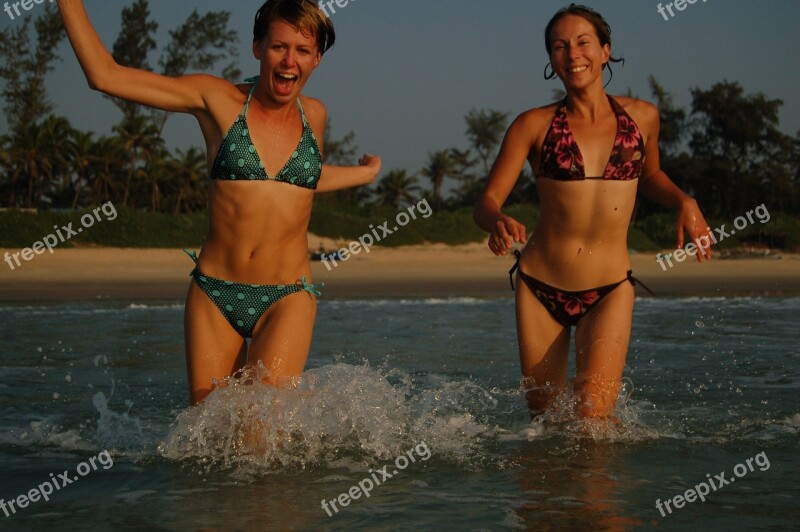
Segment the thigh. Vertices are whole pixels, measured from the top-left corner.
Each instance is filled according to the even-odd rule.
[[[524,282],[518,278],[516,285],[516,316],[521,368],[525,381],[526,387],[552,386],[560,389],[566,386],[568,356],[570,337],[570,329],[557,322]]]
[[[317,304],[314,296],[305,290],[283,297],[268,309],[256,325],[249,351],[248,364],[255,365],[261,361],[267,370],[264,381],[269,384],[278,385],[284,384],[290,379],[301,375],[304,369],[311,343],[316,313]]]
[[[192,404],[199,404],[213,389],[213,381],[229,377],[243,366],[247,348],[245,340],[235,331],[221,312],[202,290],[192,281],[187,297],[185,313],[185,337],[190,394]]]
[[[594,417],[604,417],[610,415],[613,411],[620,385],[629,344],[634,298],[634,287],[626,281],[609,294],[582,318],[576,329],[576,369],[575,390],[579,400],[579,410],[582,415]]]

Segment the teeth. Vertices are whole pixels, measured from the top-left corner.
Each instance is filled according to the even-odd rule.
[[[278,73],[277,72],[277,76],[288,80],[293,80],[297,79],[297,76],[288,74]]]
[[[587,66],[583,66],[581,67],[577,67],[570,69],[570,72],[573,73],[577,73],[585,71],[588,67]]]

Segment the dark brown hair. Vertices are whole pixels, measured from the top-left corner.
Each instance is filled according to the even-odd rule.
[[[579,16],[590,22],[593,26],[599,39],[601,46],[611,45],[611,27],[601,14],[590,7],[572,3],[569,7],[561,8],[550,20],[545,29],[545,44],[548,55],[552,54],[552,44],[550,38],[553,28],[557,22],[566,16],[571,15]],[[625,58],[616,58],[610,55],[609,62],[602,66],[607,67],[613,79],[613,73],[610,63],[614,63],[621,62],[624,66]],[[555,76],[555,72],[549,79]]]
[[[254,42],[262,40],[267,34],[271,23],[277,20],[283,20],[300,31],[315,36],[319,53],[323,54],[333,46],[335,41],[335,31],[332,23],[313,0],[267,0],[256,13],[253,32]]]

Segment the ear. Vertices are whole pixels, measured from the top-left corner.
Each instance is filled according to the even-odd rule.
[[[253,47],[252,45],[253,54],[256,60],[261,61],[263,53],[262,54],[263,48],[263,43],[264,39],[257,41],[253,41]]]
[[[610,44],[605,44],[603,47],[603,63],[606,64],[609,62],[610,58]]]

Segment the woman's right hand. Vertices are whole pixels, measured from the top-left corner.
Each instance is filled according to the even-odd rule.
[[[505,256],[511,248],[514,242],[524,244],[528,241],[525,226],[513,218],[501,213],[494,220],[488,243],[490,250],[497,256]]]

